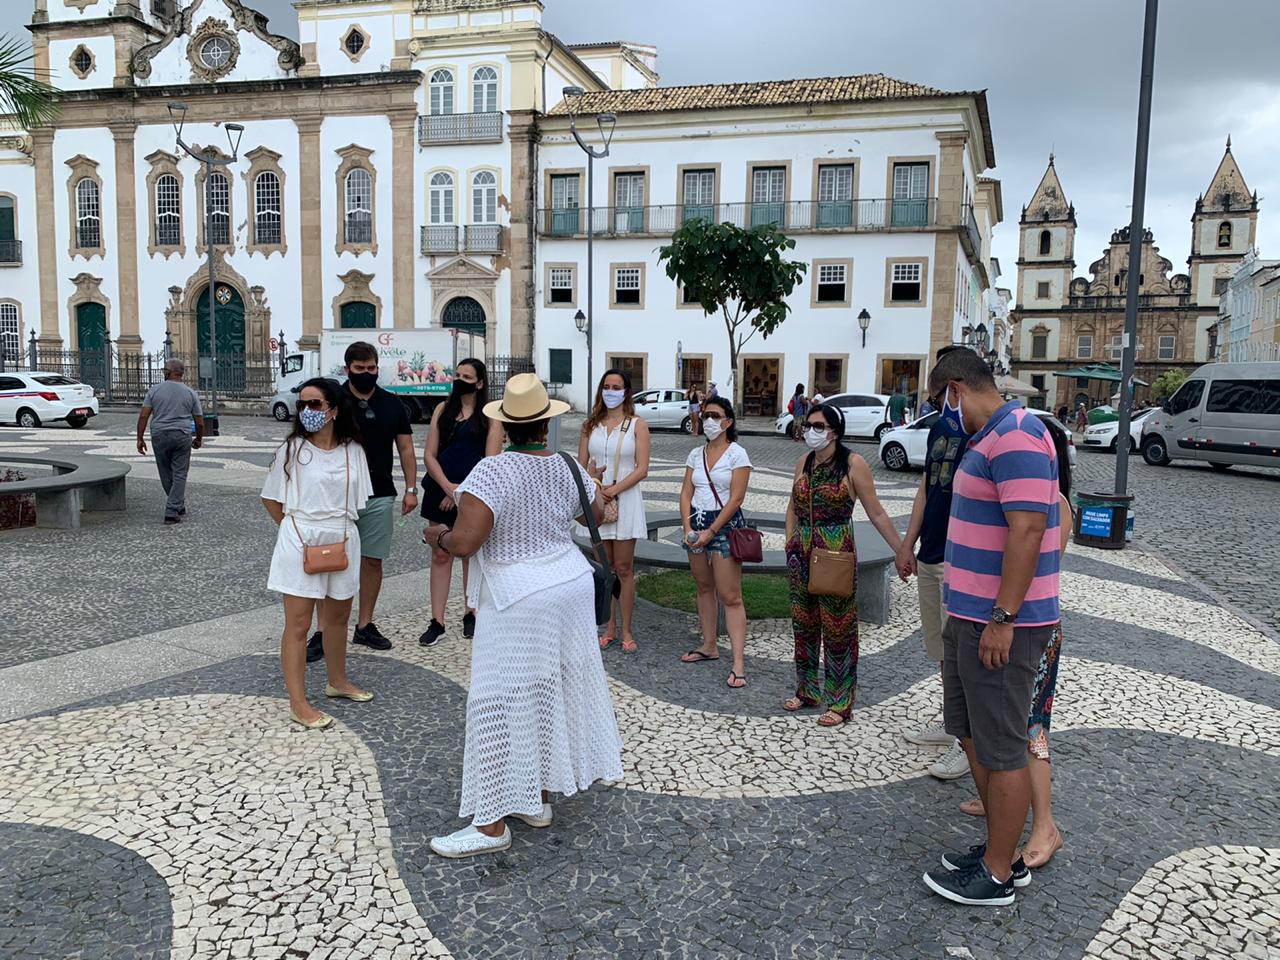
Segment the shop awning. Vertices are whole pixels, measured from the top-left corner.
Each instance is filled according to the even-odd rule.
[[[1120,369],[1109,364],[1103,363],[1097,363],[1083,367],[1071,369],[1057,373],[1058,377],[1071,377],[1083,379],[1098,380],[1119,383],[1121,379],[1121,373]],[[1134,380],[1137,385],[1148,386],[1147,382],[1135,376]]]
[[[998,391],[1002,394],[1010,396],[1034,396],[1042,393],[1038,389],[1015,377],[1006,375],[1001,375],[996,377]]]

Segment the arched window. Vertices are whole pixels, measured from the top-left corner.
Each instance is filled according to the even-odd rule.
[[[349,244],[368,244],[372,242],[373,198],[372,193],[372,179],[368,171],[362,168],[355,168],[347,174],[345,182],[345,242]]]
[[[95,180],[86,177],[78,182],[76,189],[76,221],[77,229],[76,246],[83,249],[96,249],[102,246],[100,199],[100,192],[98,184]]]
[[[1232,244],[1232,224],[1229,222],[1223,222],[1218,226],[1217,241],[1217,248],[1230,248]]]
[[[226,175],[219,173],[214,173],[208,177],[206,188],[206,201],[209,206],[211,234],[207,239],[212,245],[226,245],[230,243],[231,210],[230,205],[230,183]]]
[[[156,217],[155,230],[155,245],[160,246],[179,246],[182,242],[181,217],[181,197],[179,183],[177,177],[171,174],[165,174],[156,179],[154,188]]]
[[[264,171],[257,176],[254,182],[254,236],[255,244],[268,245],[281,243],[281,186],[279,178],[274,172]]]
[[[1049,255],[1051,251],[1051,234],[1049,230],[1044,230],[1040,233],[1039,240],[1039,254],[1043,256]]]
[[[497,71],[491,66],[481,66],[474,71],[472,81],[472,111],[476,113],[491,113],[498,111],[498,78]]]
[[[442,68],[436,70],[432,73],[429,81],[430,113],[434,115],[448,115],[454,113],[454,76],[451,70]]]
[[[497,222],[497,181],[495,175],[489,171],[480,171],[473,176],[472,193],[472,222],[476,224],[488,224]]]
[[[454,180],[451,174],[444,172],[438,172],[431,177],[429,194],[430,214],[430,224],[451,224],[455,222]]]

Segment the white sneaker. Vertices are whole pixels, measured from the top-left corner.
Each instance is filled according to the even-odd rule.
[[[521,821],[534,828],[542,828],[549,827],[553,821],[553,813],[551,803],[544,803],[539,814],[533,815],[518,813],[512,813],[511,816]]]
[[[954,743],[955,738],[944,730],[944,725],[940,722],[916,731],[909,731],[903,734],[905,740],[910,743],[925,746],[947,746]]]
[[[447,836],[435,837],[429,842],[433,852],[447,858],[462,858],[507,850],[511,845],[513,839],[510,831],[504,823],[503,831],[499,836],[491,837],[481,832],[473,825],[466,827]]]
[[[955,780],[970,774],[969,760],[964,750],[953,739],[951,747],[941,758],[928,768],[928,773],[935,778],[942,780]]]

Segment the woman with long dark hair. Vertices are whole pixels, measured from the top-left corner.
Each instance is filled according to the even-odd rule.
[[[426,476],[421,515],[434,525],[453,526],[457,518],[457,488],[484,457],[490,425],[483,408],[489,401],[486,366],[480,359],[468,358],[457,363],[449,399],[434,410],[424,449]],[[432,550],[430,588],[432,618],[428,628],[419,638],[420,645],[433,646],[445,633],[444,619],[452,575],[454,557],[437,548]],[[475,635],[475,612],[468,606],[463,618],[463,636],[469,639]],[[469,559],[462,558],[464,597],[469,579]]]
[[[734,689],[746,687],[745,666],[746,614],[741,592],[742,563],[732,557],[726,530],[745,527],[741,506],[745,500],[752,467],[745,449],[736,442],[738,437],[732,402],[716,395],[703,401],[703,429],[707,443],[689,452],[680,500],[686,549],[697,592],[697,605],[702,636],[701,646],[682,655],[683,663],[694,663],[718,660],[717,602],[724,610],[733,663],[726,685]]]
[[[1031,780],[1031,832],[1021,854],[1028,868],[1034,869],[1046,865],[1063,844],[1062,836],[1053,818],[1051,802],[1051,785],[1052,779],[1048,737],[1061,649],[1062,631],[1059,622],[1046,647],[1038,668],[1028,723],[1028,764]],[[1044,418],[1053,441],[1058,465],[1061,553],[1065,554],[1073,527],[1073,511],[1071,503],[1072,477],[1066,428]],[[977,816],[985,816],[985,809],[979,797],[961,803],[961,811]]]
[[[315,377],[301,385],[291,433],[275,453],[261,496],[266,511],[279,528],[268,579],[268,588],[283,595],[285,623],[281,647],[281,661],[293,721],[313,730],[331,725],[333,718],[317,710],[307,699],[305,686],[306,644],[318,604],[327,674],[326,697],[366,702],[374,696],[351,683],[346,672],[346,648],[352,600],[359,591],[360,537],[356,522],[359,511],[374,492],[349,394],[333,380]],[[328,546],[345,555],[345,566],[325,572],[307,572],[306,547]]]
[[[817,723],[832,728],[846,722],[852,709],[856,690],[859,645],[856,582],[856,547],[851,518],[859,498],[871,522],[895,554],[902,541],[877,496],[871,471],[865,460],[844,444],[845,424],[843,413],[832,404],[812,406],[803,421],[803,438],[810,451],[797,460],[786,518],[786,553],[790,577],[790,604],[794,635],[797,684],[794,695],[782,704],[788,712],[810,707],[827,706]],[[851,555],[849,596],[814,595],[809,589],[810,567],[815,549]]]
[[[690,434],[696,436],[700,433],[702,394],[696,382],[689,389],[686,396],[690,425]]]
[[[650,435],[646,421],[636,415],[630,376],[617,369],[609,369],[600,378],[592,411],[582,427],[577,459],[598,481],[606,512],[599,531],[610,563],[619,580],[621,591],[613,606],[610,622],[599,642],[601,649],[607,649],[616,639],[614,622],[619,618],[623,653],[634,654],[638,648],[632,632],[632,620],[636,596],[634,561],[636,540],[648,537],[643,497],[639,485],[647,477],[650,457]]]

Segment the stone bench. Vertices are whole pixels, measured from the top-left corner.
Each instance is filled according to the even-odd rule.
[[[35,498],[37,527],[55,529],[80,529],[82,511],[124,511],[126,507],[126,475],[130,472],[131,466],[107,458],[87,456],[68,456],[56,457],[0,453],[0,464],[33,465],[53,468],[55,474],[0,484],[0,496],[32,494]]]
[[[858,558],[858,587],[857,596],[860,620],[880,625],[887,623],[889,616],[890,582],[894,572],[894,554],[869,521],[854,523],[855,544]],[[675,512],[647,514],[648,539],[636,543],[635,563],[639,566],[656,569],[688,569],[687,554],[682,545],[659,539],[663,530],[682,530],[682,518]],[[742,565],[744,574],[787,574],[788,569],[785,551],[765,549],[762,563]],[[748,520],[762,530],[785,530],[785,516],[765,514],[751,514]],[[575,527],[575,540],[584,551],[590,551],[590,541],[585,528]]]

